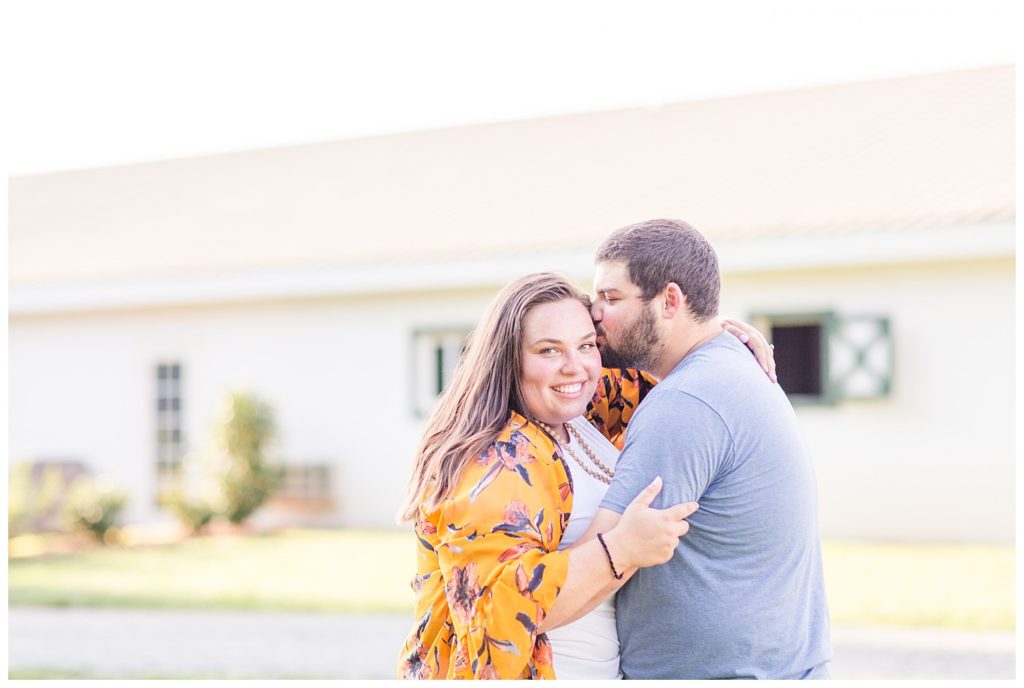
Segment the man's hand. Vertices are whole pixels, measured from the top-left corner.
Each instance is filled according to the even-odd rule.
[[[615,528],[603,535],[617,568],[623,570],[627,568],[652,566],[666,562],[672,558],[679,540],[689,529],[689,524],[684,520],[698,509],[698,504],[694,502],[683,503],[664,509],[651,509],[650,505],[661,490],[663,482],[659,476],[640,492],[627,507]]]

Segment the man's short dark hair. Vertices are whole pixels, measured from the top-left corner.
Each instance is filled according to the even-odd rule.
[[[624,227],[612,233],[599,247],[596,262],[619,262],[627,264],[629,279],[641,288],[643,300],[649,302],[671,282],[676,283],[687,298],[688,307],[695,320],[703,322],[717,315],[720,295],[720,277],[717,256],[708,241],[696,230],[684,221],[671,219],[654,219]]]

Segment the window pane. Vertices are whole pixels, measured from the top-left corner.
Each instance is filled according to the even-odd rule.
[[[182,372],[182,364],[173,362],[156,363],[156,375],[157,381],[156,390],[155,442],[154,453],[156,461],[156,472],[158,476],[169,476],[179,471],[183,452],[180,410],[181,406],[180,392]]]
[[[458,365],[461,351],[466,341],[469,330],[461,328],[440,329],[415,333],[413,347],[414,383],[413,398],[416,413],[426,415],[436,404],[437,398],[447,387]]]
[[[772,339],[779,383],[787,394],[795,394],[819,396],[823,395],[821,336],[822,327],[818,324],[810,325],[772,326]]]

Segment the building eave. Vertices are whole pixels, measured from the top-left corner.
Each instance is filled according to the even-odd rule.
[[[589,284],[592,275],[593,248],[500,255],[450,258],[425,264],[355,265],[332,268],[302,269],[191,276],[146,280],[9,287],[9,316],[29,316],[236,303],[393,294],[432,291],[495,288],[530,272],[557,271],[582,284]],[[867,233],[816,232],[810,235],[728,240],[715,243],[723,275],[833,268],[1005,258],[1015,256],[1015,222]]]

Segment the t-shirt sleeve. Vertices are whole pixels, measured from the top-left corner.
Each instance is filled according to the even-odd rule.
[[[648,398],[635,415],[627,433],[624,449],[616,465],[616,475],[600,506],[621,513],[644,487],[660,475],[664,483],[662,490],[651,506],[662,508],[686,501],[699,501],[718,476],[727,470],[733,459],[733,442],[727,427],[718,414],[704,402],[683,391],[666,389]]]

